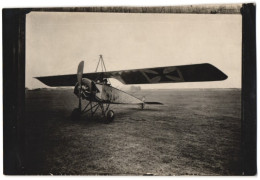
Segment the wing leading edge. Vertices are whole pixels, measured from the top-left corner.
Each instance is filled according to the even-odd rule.
[[[103,78],[114,78],[118,80],[124,84],[146,84],[169,83],[192,82],[214,81],[218,81],[227,79],[227,75],[211,64],[206,63],[204,64],[197,64],[191,65],[175,66],[161,67],[140,69],[126,70],[117,71],[103,72],[87,73],[83,74],[83,78],[87,78],[95,81],[100,80]],[[75,73],[70,75],[47,76],[43,77],[34,77],[39,80],[46,85],[55,87],[62,86],[74,86],[77,81],[77,76]]]

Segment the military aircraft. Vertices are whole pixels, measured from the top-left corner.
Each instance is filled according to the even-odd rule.
[[[214,81],[218,81],[227,79],[227,75],[212,65],[207,63],[177,66],[173,66],[128,70],[110,71],[106,71],[106,69],[102,55],[101,55],[95,72],[91,73],[83,73],[84,61],[81,61],[78,66],[77,74],[38,77],[34,77],[46,85],[51,87],[70,86],[74,86],[74,94],[78,97],[79,101],[78,107],[72,111],[72,115],[73,119],[78,119],[84,113],[91,112],[91,116],[93,116],[99,107],[105,122],[108,123],[112,122],[116,114],[110,109],[109,110],[110,104],[135,104],[140,105],[143,110],[145,104],[162,104],[158,102],[145,102],[144,99],[140,99],[129,94],[112,86],[108,78],[113,78],[118,80],[124,84],[147,84],[170,83],[195,82]],[[82,109],[81,100],[85,100],[89,103]],[[102,72],[97,72],[99,65],[102,67]]]

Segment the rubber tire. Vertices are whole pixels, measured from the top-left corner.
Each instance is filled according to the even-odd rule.
[[[110,110],[106,113],[105,122],[106,123],[108,123],[106,124],[113,122],[114,118],[115,118],[115,114],[114,111]]]
[[[72,121],[79,120],[80,120],[80,113],[81,115],[79,108],[75,108],[72,112],[71,115],[71,119]]]

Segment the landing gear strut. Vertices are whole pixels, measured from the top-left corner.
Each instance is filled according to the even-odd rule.
[[[90,101],[89,102],[82,111],[80,107],[79,108],[75,108],[72,112],[71,117],[72,120],[79,120],[82,114],[89,112],[90,112],[91,116],[93,116],[96,112],[99,107],[102,113],[103,119],[106,124],[110,123],[114,120],[115,116],[115,115],[114,111],[110,110],[109,109],[110,104],[109,103],[107,104],[98,102],[94,102]]]

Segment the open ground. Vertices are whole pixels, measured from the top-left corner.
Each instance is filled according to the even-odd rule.
[[[115,120],[109,124],[103,124],[100,112],[93,117],[86,115],[77,121],[71,121],[70,116],[71,112],[77,105],[78,101],[72,89],[39,89],[26,91],[26,109],[24,127],[24,140],[22,148],[22,158],[24,174],[101,175],[143,175],[147,174],[160,175],[241,175],[241,167],[240,143],[241,135],[241,89],[194,89],[186,90],[182,89],[162,90],[143,90],[135,92],[128,92],[140,98],[146,96],[146,101],[155,101],[163,103],[163,105],[147,105],[143,111],[138,105],[111,105],[111,109],[115,112]]]

